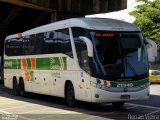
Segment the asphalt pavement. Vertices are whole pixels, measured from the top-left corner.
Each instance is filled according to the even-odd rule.
[[[27,97],[21,97],[12,95],[12,91],[11,90],[6,88],[2,85],[0,85],[0,120],[141,120],[145,119],[148,120],[159,120],[160,118],[160,85],[151,85],[150,87],[150,91],[151,95],[149,100],[147,101],[138,101],[126,103],[123,108],[117,109],[118,108],[113,108],[111,104],[107,104],[99,105],[88,103],[83,102],[79,102],[77,106],[73,108],[69,107],[66,103],[64,99],[56,97],[42,95],[36,94],[28,94]]]

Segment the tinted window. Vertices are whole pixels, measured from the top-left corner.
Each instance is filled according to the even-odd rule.
[[[86,43],[79,39],[79,36],[88,36],[87,32],[88,34],[88,32],[83,29],[79,28],[72,28],[72,31],[75,44],[77,55],[80,67],[87,72],[90,73],[89,56],[88,58],[87,46]]]
[[[71,44],[70,40],[69,31],[68,29],[61,29],[63,30],[50,31],[45,33],[45,51],[46,53],[44,54],[55,53],[63,53],[71,57],[73,57]]]
[[[44,54],[61,53],[63,53],[71,57],[73,57],[71,45],[69,34],[69,30],[67,29],[63,29],[61,30],[53,31],[49,31],[44,33],[40,33],[31,35],[25,36],[21,38],[15,38],[7,40],[6,41],[5,49],[6,53],[6,55],[11,56],[29,55]]]
[[[22,53],[22,46],[23,42],[22,39],[16,38],[12,38],[14,39],[7,40],[6,43],[5,47],[5,51],[8,56],[10,56],[14,54],[16,56]]]
[[[34,45],[32,43],[35,37],[35,35],[30,35],[32,36],[27,36],[23,37],[22,42],[23,40],[22,47],[22,53],[23,51],[22,55],[28,55],[32,53],[34,53]],[[20,53],[19,55],[21,55]]]

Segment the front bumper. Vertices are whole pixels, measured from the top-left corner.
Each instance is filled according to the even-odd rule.
[[[104,90],[94,87],[91,87],[92,101],[94,103],[101,103],[116,102],[128,101],[135,100],[145,100],[149,99],[149,87],[146,88],[140,91],[134,92],[111,92]],[[128,95],[131,97],[128,99],[122,99],[121,96],[123,95]]]

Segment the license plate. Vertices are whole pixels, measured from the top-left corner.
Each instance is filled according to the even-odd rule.
[[[121,94],[120,99],[130,99],[130,95],[122,95]]]

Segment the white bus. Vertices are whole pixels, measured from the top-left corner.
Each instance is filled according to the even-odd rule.
[[[23,96],[28,92],[38,93],[48,95],[62,97],[66,99],[67,103],[71,106],[75,105],[76,101],[77,100],[96,103],[111,103],[117,106],[122,106],[126,101],[135,100],[145,100],[149,98],[149,91],[148,64],[147,53],[142,35],[139,29],[132,24],[122,21],[111,19],[85,18],[74,18],[53,23],[35,28],[22,33],[20,33],[8,36],[5,40],[4,67],[4,82],[6,87],[13,89],[13,94]]]

